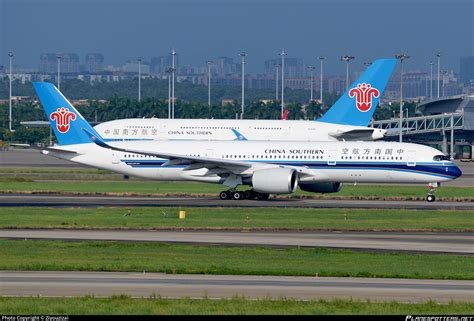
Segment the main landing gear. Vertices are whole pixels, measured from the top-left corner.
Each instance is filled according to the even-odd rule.
[[[437,199],[436,198],[434,194],[436,191],[436,187],[440,186],[439,185],[438,183],[430,183],[428,186],[429,191],[428,192],[428,196],[427,194],[426,200],[429,202],[433,202]]]
[[[231,190],[227,190],[229,191],[223,191],[219,193],[219,198],[222,200],[236,200],[251,199],[266,200],[271,196],[267,193],[260,193],[253,190],[239,191]]]

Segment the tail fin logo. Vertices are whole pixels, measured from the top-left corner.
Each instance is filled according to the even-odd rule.
[[[357,87],[352,88],[349,92],[349,97],[356,97],[356,105],[358,110],[362,112],[366,112],[370,110],[372,106],[372,97],[377,98],[381,95],[378,89],[372,87],[371,84],[362,83],[357,85]]]
[[[71,119],[72,121],[76,120],[76,114],[70,111],[69,110],[69,109],[64,107],[60,107],[54,112],[50,114],[50,118],[52,121],[56,120],[56,126],[59,132],[63,134],[68,132],[68,131],[70,127],[70,123]]]

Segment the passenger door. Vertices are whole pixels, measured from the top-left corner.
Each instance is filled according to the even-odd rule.
[[[407,166],[416,166],[416,151],[408,151],[407,162]]]
[[[214,150],[215,149],[206,149],[205,154],[204,156],[208,158],[213,158],[215,157]]]
[[[120,152],[116,151],[113,151],[112,154],[112,164],[119,164],[120,162]]]
[[[336,165],[337,161],[337,150],[329,150],[328,155],[328,159],[327,164],[332,166]]]
[[[159,130],[158,131],[159,135],[158,139],[164,139],[169,138],[166,136],[168,136],[166,131],[167,129],[166,124],[163,124],[159,126]]]

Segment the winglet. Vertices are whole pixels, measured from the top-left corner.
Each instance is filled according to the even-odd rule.
[[[245,140],[246,142],[247,138],[240,133],[240,132],[233,128],[231,128],[231,129],[236,136],[237,138],[234,140]]]

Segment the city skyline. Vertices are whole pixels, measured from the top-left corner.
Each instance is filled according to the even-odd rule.
[[[138,64],[138,57],[144,65],[150,69],[142,73],[152,75],[161,74],[165,74],[167,68],[171,67],[171,55],[167,56],[143,56],[135,57],[121,61],[115,64],[110,63],[102,53],[98,52],[88,52],[82,55],[74,52],[43,52],[37,58],[35,63],[30,66],[24,65],[16,61],[16,53],[12,52],[14,55],[13,63],[14,73],[34,73],[55,74],[57,71],[57,55],[60,55],[63,65],[65,57],[74,57],[75,71],[68,71],[73,73],[100,73],[106,71],[119,71],[133,73],[138,73],[138,69],[133,67]],[[217,63],[212,65],[211,73],[216,74],[240,74],[240,62],[238,57],[230,57],[223,55],[217,55],[210,58],[205,62],[195,65],[185,61],[176,65],[184,70],[191,68],[196,70],[195,74],[203,74],[207,73],[209,59]],[[294,78],[301,78],[309,76],[308,66],[313,66],[317,71],[321,67],[317,64],[309,64],[300,57],[290,57],[286,58],[289,62],[285,69],[285,75]],[[281,59],[271,57],[255,63],[260,65],[259,70],[246,72],[246,74],[252,75],[274,75],[275,63]],[[458,62],[453,62],[445,61],[445,64],[441,63],[441,70],[445,72],[453,72],[458,75],[460,74],[460,67],[457,69],[447,67],[454,65],[460,66],[460,61],[467,59],[473,59],[474,55],[470,56],[452,57]],[[362,66],[357,65],[351,66],[350,71],[351,77],[365,70],[372,62],[364,61]],[[420,68],[420,66],[413,66],[406,72],[418,72],[429,73],[429,64],[427,68]],[[345,70],[338,70],[335,72],[328,72],[328,75],[339,76],[345,75]],[[0,65],[4,67],[3,72],[8,72],[8,65]],[[436,60],[432,58],[433,66],[437,66]],[[50,60],[47,66],[45,66],[45,59]],[[69,73],[64,68],[61,73]],[[186,70],[183,74],[190,74]],[[159,69],[154,71],[154,66]],[[226,68],[226,73],[221,70]],[[179,56],[177,52],[177,61]]]
[[[205,61],[221,56],[233,58],[237,63],[239,51],[244,50],[248,53],[246,69],[249,73],[263,73],[265,60],[278,59],[278,54],[283,47],[291,57],[301,57],[306,65],[317,65],[319,55],[326,55],[325,72],[332,74],[343,74],[345,66],[339,59],[340,55],[351,54],[357,58],[351,62],[351,72],[365,69],[364,63],[379,58],[391,58],[400,51],[405,51],[412,57],[405,63],[407,70],[429,70],[429,62],[436,59],[436,52],[441,51],[442,57],[441,68],[459,72],[459,57],[473,55],[472,2],[462,0],[450,1],[384,1],[383,5],[371,0],[366,0],[355,3],[346,0],[309,2],[300,0],[291,2],[279,1],[229,1],[224,4],[213,0],[200,1],[199,4],[186,0],[170,2],[166,1],[89,1],[23,0],[17,1],[5,0],[0,3],[1,21],[0,64],[6,66],[8,61],[7,53],[11,49],[15,54],[15,64],[37,69],[40,53],[70,52],[79,54],[83,65],[86,53],[102,53],[105,57],[104,63],[117,65],[141,55],[146,60],[167,54],[175,47],[183,64],[207,67]],[[403,24],[396,17],[399,12],[403,14]]]

